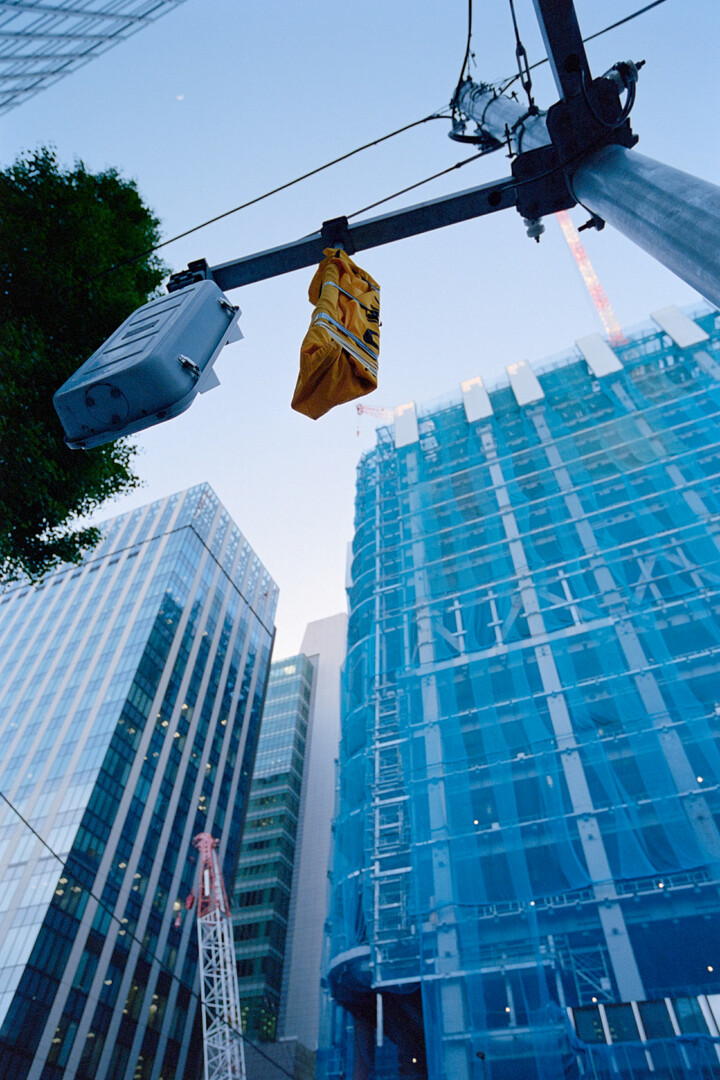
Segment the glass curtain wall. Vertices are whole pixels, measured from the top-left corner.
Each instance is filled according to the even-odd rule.
[[[0,113],[8,111],[65,76],[178,6],[184,0],[93,0],[71,3],[66,0],[26,0],[22,2],[13,0],[0,6],[0,55],[3,77],[0,89]]]
[[[233,902],[235,944],[238,966],[238,979],[244,1030],[251,1039],[272,1042],[276,1037],[288,924],[290,899],[314,668],[306,656],[299,655],[272,664],[266,698]]]
[[[196,853],[191,839],[203,830],[220,837],[224,874],[234,877],[271,651],[277,588],[207,484],[109,521],[101,543],[80,566],[64,566],[35,586],[17,585],[0,596],[0,789],[13,806],[0,803],[0,1077],[4,1080],[92,1080],[100,1075],[119,1080],[172,1080],[197,1067],[198,1041],[190,1042],[198,996],[196,919],[185,902],[196,887]]]

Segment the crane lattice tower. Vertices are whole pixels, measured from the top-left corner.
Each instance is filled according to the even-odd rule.
[[[198,901],[198,928],[205,1080],[246,1080],[242,1035],[237,973],[230,908],[217,854],[218,840],[207,833],[200,833],[193,840],[200,853],[200,881]]]
[[[555,213],[566,241],[580,272],[600,319],[612,345],[626,344],[627,342],[613,309],[592,265],[575,227],[567,211],[560,211]]]

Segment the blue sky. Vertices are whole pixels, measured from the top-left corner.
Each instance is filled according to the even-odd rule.
[[[359,145],[445,106],[453,91],[465,50],[466,0],[369,0],[364,3],[215,0],[186,0],[177,10],[3,117],[3,164],[40,145],[52,145],[67,165],[80,157],[93,171],[112,166],[134,179],[169,237]],[[374,422],[347,405],[315,422],[290,410],[301,342],[311,313],[306,291],[313,271],[305,270],[230,293],[242,309],[243,341],[224,350],[216,367],[222,386],[199,399],[188,413],[141,436],[136,467],[146,486],[107,508],[104,517],[204,480],[210,482],[280,586],[276,658],[297,651],[306,622],[344,609],[345,548],[352,535],[355,467],[361,452],[374,443]],[[421,403],[453,393],[462,380],[480,374],[489,385],[501,379],[506,365],[524,358],[535,362],[568,349],[577,337],[602,329],[557,225],[551,220],[539,246],[527,239],[519,215],[512,210],[363,253],[357,259],[382,286],[381,386],[365,403],[389,408],[413,399]],[[718,39],[720,7],[715,0],[667,0],[664,4],[587,46],[592,70],[599,75],[619,59],[645,59],[632,121],[640,139],[637,151],[720,183]],[[433,121],[164,249],[164,258],[175,270],[202,256],[212,265],[314,232],[325,219],[356,210],[469,155],[447,138],[448,122]],[[693,305],[698,295],[609,228],[583,234],[585,246],[622,325],[631,327],[665,304]],[[475,0],[473,45],[476,79],[497,80],[515,72],[514,42],[507,0]],[[510,164],[500,151],[372,212],[379,213],[508,175]],[[644,5],[641,0],[575,0],[581,27],[586,36]],[[520,27],[531,63],[544,55],[531,1],[515,0]],[[546,65],[533,73],[535,99],[546,109],[557,97]],[[572,211],[576,225],[587,215]]]

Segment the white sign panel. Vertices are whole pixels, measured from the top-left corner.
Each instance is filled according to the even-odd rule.
[[[395,445],[399,448],[418,442],[419,435],[415,402],[409,402],[394,409]]]

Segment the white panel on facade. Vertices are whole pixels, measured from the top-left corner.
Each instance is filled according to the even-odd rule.
[[[595,376],[600,377],[623,370],[623,366],[614,352],[598,332],[579,339],[575,343]]]
[[[651,313],[651,317],[673,340],[682,349],[708,340],[708,334],[678,308],[674,304]]]
[[[352,570],[353,554],[353,543],[348,541],[346,549],[346,571],[345,580],[346,590],[352,588],[353,582]]]
[[[418,442],[419,435],[415,402],[409,402],[394,409],[395,445],[399,448]]]
[[[507,367],[510,384],[519,406],[524,406],[544,398],[544,392],[536,376],[527,361],[521,361]]]
[[[461,387],[466,418],[469,423],[493,416],[493,409],[487,392],[480,377],[475,377],[462,383]]]

